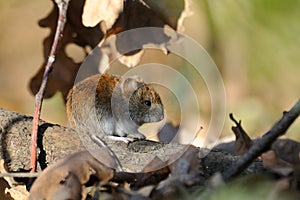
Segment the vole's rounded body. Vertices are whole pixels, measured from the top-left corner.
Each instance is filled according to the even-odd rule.
[[[144,138],[145,136],[138,132],[138,128],[144,123],[156,122],[162,120],[164,117],[164,109],[160,97],[151,85],[145,83],[138,78],[134,77],[127,78],[105,74],[101,75],[100,74],[89,77],[75,85],[69,93],[66,106],[68,118],[71,125],[73,127],[85,130],[92,134],[102,137],[112,135],[126,137],[128,134],[133,135],[137,138]]]

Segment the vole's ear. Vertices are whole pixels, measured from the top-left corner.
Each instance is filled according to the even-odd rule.
[[[144,84],[141,79],[133,78],[125,78],[127,79],[123,79],[125,80],[121,82],[121,89],[123,94],[127,94],[130,95],[136,90]]]

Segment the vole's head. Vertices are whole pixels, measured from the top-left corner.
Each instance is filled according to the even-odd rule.
[[[129,111],[130,117],[133,121],[139,125],[141,125],[144,123],[148,123],[161,121],[164,117],[164,109],[159,95],[150,84],[140,83],[138,88],[133,92],[129,100]]]
[[[117,91],[115,94],[116,106],[112,106],[116,111],[117,117],[124,117],[123,121],[129,118],[137,125],[139,126],[145,123],[157,122],[163,120],[164,116],[164,109],[159,95],[150,84],[145,83],[138,77],[130,77],[121,79],[118,88],[122,89],[121,90],[121,96],[123,100],[119,101],[118,98],[119,93]],[[120,109],[117,109],[118,104],[119,106]]]

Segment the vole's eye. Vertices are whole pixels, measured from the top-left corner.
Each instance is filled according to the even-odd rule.
[[[151,101],[147,100],[145,100],[144,103],[145,105],[150,106],[151,106]]]

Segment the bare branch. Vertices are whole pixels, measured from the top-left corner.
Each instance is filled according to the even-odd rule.
[[[277,138],[285,133],[289,127],[296,119],[300,114],[300,100],[298,100],[298,102],[292,107],[290,111],[286,112],[284,112],[282,118],[266,133],[250,148],[248,152],[247,152],[236,161],[238,162],[235,163],[228,169],[223,173],[223,176],[224,180],[228,180],[236,176],[246,168],[251,162],[268,149],[269,149],[271,145]]]
[[[56,3],[59,9],[59,14],[56,31],[48,60],[45,69],[42,82],[39,90],[37,94],[36,95],[34,116],[33,121],[31,140],[31,151],[30,166],[31,170],[30,172],[32,173],[36,171],[37,149],[37,140],[38,128],[41,110],[43,98],[45,91],[49,75],[51,72],[53,68],[53,64],[55,60],[55,56],[57,47],[59,41],[62,36],[63,31],[66,20],[66,16],[69,0],[55,0]]]
[[[16,173],[2,173],[0,174],[0,178],[7,177],[22,178],[34,178],[38,177],[41,173],[41,172],[30,173],[26,172],[20,172]]]

